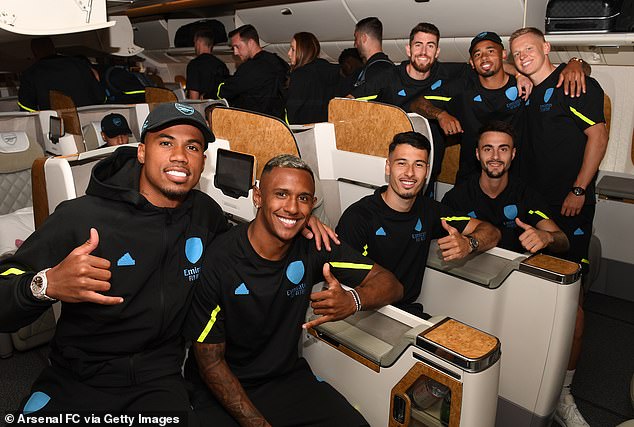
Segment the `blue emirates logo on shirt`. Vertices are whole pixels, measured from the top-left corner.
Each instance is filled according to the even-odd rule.
[[[506,109],[508,110],[512,110],[518,108],[521,104],[521,98],[518,98],[519,92],[518,94],[518,90],[516,86],[513,86],[506,89],[505,94],[508,100],[513,101],[506,104]]]
[[[292,298],[302,295],[306,294],[307,291],[305,283],[302,283],[302,279],[304,278],[305,270],[304,264],[301,260],[297,260],[290,263],[287,268],[286,273],[286,278],[290,281],[292,285],[297,285],[292,288],[286,291],[287,297]]]
[[[550,88],[546,89],[543,99],[545,103],[540,105],[540,112],[545,112],[550,111],[552,107],[552,103],[549,103],[550,100],[554,92],[554,88]]]
[[[415,233],[412,233],[412,239],[418,242],[424,241],[426,237],[426,232],[422,230],[423,227],[421,219],[419,218],[414,228]]]
[[[508,220],[503,223],[504,226],[508,228],[514,228],[517,226],[516,225],[515,221],[514,221],[518,214],[518,209],[517,205],[513,204],[511,204],[504,207],[503,210],[504,215]]]
[[[194,264],[198,262],[202,256],[203,252],[203,245],[202,240],[198,237],[192,237],[186,240],[185,247],[185,254],[187,259],[190,263]],[[197,280],[200,275],[200,266],[196,266],[192,268],[187,268],[183,270],[184,276],[187,280],[191,282]]]

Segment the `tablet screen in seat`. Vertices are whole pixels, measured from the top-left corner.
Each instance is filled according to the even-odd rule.
[[[221,190],[223,194],[233,198],[247,197],[250,190],[254,183],[253,179],[255,164],[255,157],[251,155],[223,149],[217,149],[216,172],[214,182],[215,187]]]

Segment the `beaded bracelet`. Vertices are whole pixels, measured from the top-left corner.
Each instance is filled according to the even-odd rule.
[[[352,289],[348,290],[352,295],[355,303],[356,311],[357,312],[362,310],[362,307],[360,298],[357,291],[355,289]]]

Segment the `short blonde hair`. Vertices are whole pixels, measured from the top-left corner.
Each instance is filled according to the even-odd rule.
[[[509,47],[513,41],[519,37],[527,34],[531,34],[536,36],[540,38],[542,42],[546,42],[545,37],[543,32],[537,28],[533,27],[524,27],[513,32],[509,39]]]

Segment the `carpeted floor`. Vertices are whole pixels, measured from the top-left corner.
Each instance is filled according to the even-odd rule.
[[[572,391],[581,412],[592,427],[613,427],[622,422],[634,418],[634,411],[630,397],[630,382],[634,373],[634,303],[595,293],[588,293],[584,301],[585,321],[584,339],[581,356],[573,382]]]

